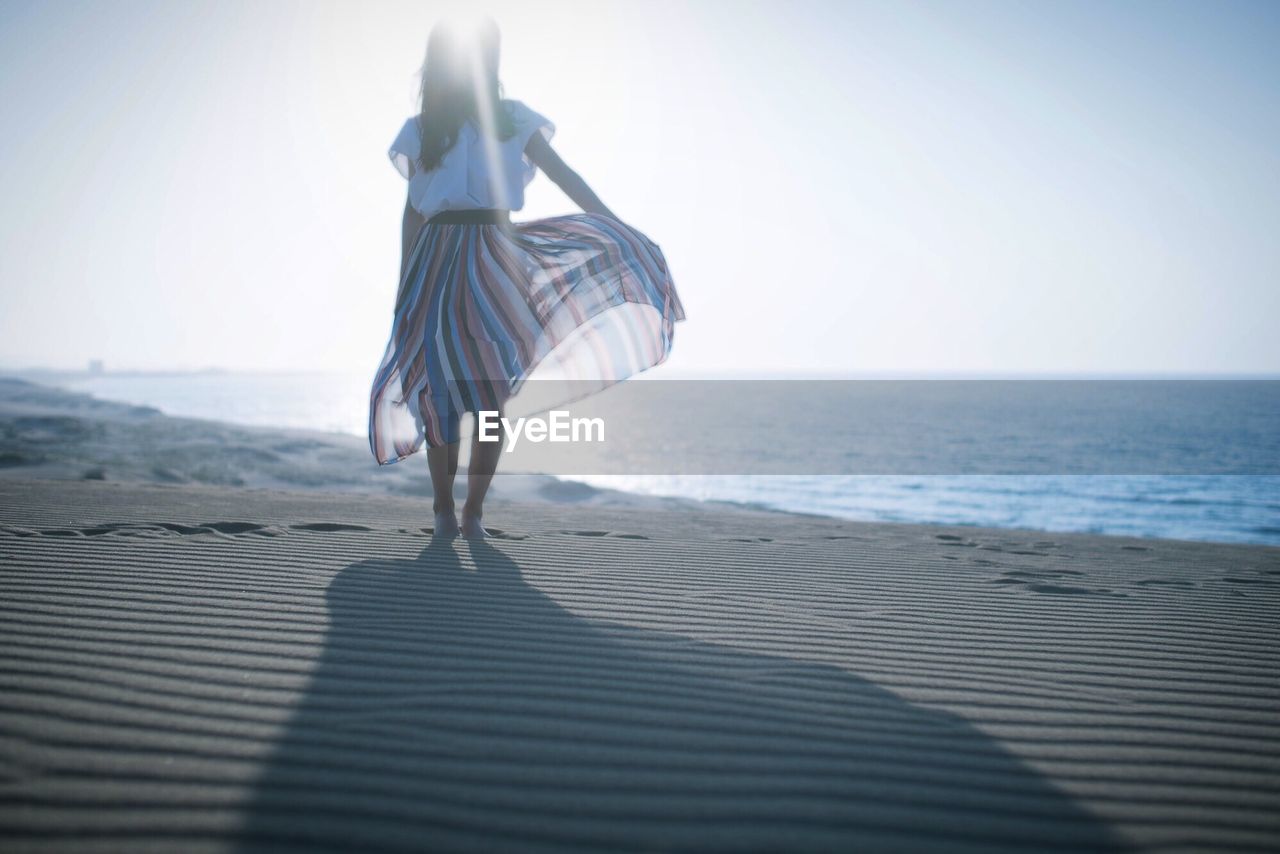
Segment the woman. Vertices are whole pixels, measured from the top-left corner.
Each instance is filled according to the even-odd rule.
[[[519,101],[502,99],[499,78],[499,32],[487,17],[471,27],[448,21],[432,28],[423,71],[420,112],[406,120],[388,154],[409,185],[402,226],[402,264],[391,335],[371,392],[370,445],[378,464],[391,464],[412,455],[425,443],[434,495],[435,536],[483,538],[483,502],[503,444],[472,440],[467,497],[458,520],[453,497],[462,412],[501,411],[536,366],[547,365],[586,382],[575,388],[597,390],[664,361],[671,348],[674,324],[685,316],[659,246],[620,220],[550,146],[555,124]],[[585,213],[511,223],[508,212],[523,207],[523,190],[541,168]]]

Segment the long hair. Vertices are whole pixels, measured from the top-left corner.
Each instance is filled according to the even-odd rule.
[[[457,139],[460,128],[468,119],[473,120],[481,133],[490,133],[501,139],[509,139],[515,132],[513,120],[502,98],[502,86],[498,77],[500,34],[495,22],[486,16],[475,20],[447,19],[437,23],[431,31],[422,72],[420,113],[417,118],[422,142],[418,165],[423,172],[434,168]]]

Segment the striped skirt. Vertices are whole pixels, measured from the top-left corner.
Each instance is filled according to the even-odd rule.
[[[425,223],[414,239],[396,302],[390,340],[372,385],[369,428],[370,449],[380,465],[394,463],[418,451],[424,442],[431,448],[459,441],[461,413],[504,408],[536,368],[547,368],[557,376],[576,380],[572,388],[598,390],[662,362],[671,349],[674,323],[685,316],[660,248],[636,229],[603,215],[580,213],[517,223]]]

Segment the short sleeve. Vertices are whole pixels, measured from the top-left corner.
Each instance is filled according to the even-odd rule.
[[[528,185],[536,175],[537,167],[524,151],[530,139],[535,132],[541,133],[542,137],[549,142],[555,133],[555,125],[551,120],[530,108],[521,101],[511,101],[512,116],[516,132],[511,143],[519,151],[521,179],[524,185]]]
[[[406,179],[412,179],[416,168],[416,164],[421,152],[421,140],[416,116],[407,119],[388,151],[388,155],[392,163],[397,170]]]
[[[540,132],[545,140],[550,141],[555,132],[555,124],[545,116],[535,111],[520,101],[512,101],[511,105],[513,121],[516,129],[516,136],[522,151],[534,132]]]

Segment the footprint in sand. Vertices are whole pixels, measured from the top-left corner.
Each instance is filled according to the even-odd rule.
[[[1039,593],[1066,595],[1090,595],[1107,593],[1110,591],[1104,590],[1094,590],[1086,588],[1073,586],[1050,584],[1041,582],[1027,585],[1027,589]]]
[[[648,536],[632,533],[624,533],[601,530],[571,530],[563,529],[557,532],[565,535],[596,538],[607,537],[619,539],[638,540],[649,540]]]
[[[264,525],[248,522],[235,522],[222,521],[218,522],[208,522],[200,523],[200,526],[210,529],[219,533],[235,535],[248,533],[260,535],[273,536],[278,535],[279,531],[274,530]]]
[[[1064,580],[1068,581],[1084,576],[1084,572],[1062,569],[1019,569],[1005,572],[998,578],[992,579],[992,583],[1004,586],[1017,586],[1034,593],[1057,595],[1101,595],[1122,598],[1128,594],[1115,592],[1108,588],[1090,588],[1074,584],[1060,583]]]
[[[147,526],[143,525],[135,526],[120,526],[121,529],[128,527],[135,528],[139,528],[158,527],[170,532],[185,535],[195,535],[209,533],[213,533],[212,529],[207,527],[186,525],[175,523],[165,523],[161,522],[154,526]]]
[[[97,537],[111,535],[131,537],[147,537],[176,535],[191,536],[206,534],[219,534],[233,536],[248,534],[259,536],[278,536],[284,533],[281,529],[255,523],[222,521],[201,523],[193,525],[168,522],[146,523],[110,523],[81,528],[56,528],[33,530],[6,527],[5,532],[18,537],[38,536],[59,537]]]
[[[1064,576],[1082,576],[1086,574],[1081,571],[1065,569],[1014,569],[1006,572],[1005,575],[1010,576],[1034,578],[1058,578]]]

